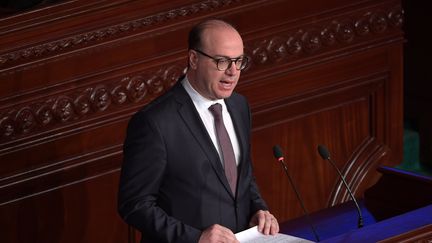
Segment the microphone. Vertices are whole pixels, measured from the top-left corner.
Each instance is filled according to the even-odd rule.
[[[340,177],[349,194],[355,205],[357,209],[358,215],[358,228],[364,227],[363,226],[363,219],[362,215],[361,210],[348,184],[347,183],[345,178],[340,171],[334,162],[331,158],[328,150],[326,146],[322,145],[318,145],[318,151],[321,157],[325,160],[329,161],[336,170]]]
[[[309,214],[305,207],[304,202],[301,197],[297,189],[297,188],[288,172],[287,166],[284,160],[284,157],[281,149],[279,145],[275,145],[273,148],[273,154],[276,159],[280,162],[284,169],[286,176],[287,176],[292,187],[293,188],[297,198],[300,203],[307,220],[315,237],[317,242],[319,242],[320,241],[317,233],[314,227],[311,222]]]

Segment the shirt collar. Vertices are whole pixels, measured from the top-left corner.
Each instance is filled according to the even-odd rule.
[[[210,100],[204,97],[195,90],[190,83],[186,75],[185,77],[182,81],[182,84],[186,91],[188,93],[192,100],[195,105],[198,106],[197,108],[206,110],[212,105],[216,103],[220,103],[226,110],[226,106],[224,100],[225,99]]]

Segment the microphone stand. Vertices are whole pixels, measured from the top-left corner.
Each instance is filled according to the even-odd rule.
[[[319,237],[312,223],[308,212],[306,209],[302,199],[288,171],[286,164],[284,161],[283,157],[281,157],[277,160],[280,161],[280,162],[284,169],[285,173],[288,178],[291,185],[302,208],[308,222],[317,241],[318,242],[320,241]]]
[[[328,160],[333,167],[334,167],[342,181],[347,190],[357,209],[358,215],[358,228],[362,228],[363,226],[363,219],[362,215],[361,210],[355,197],[345,179],[341,172],[332,159],[331,160],[330,154],[326,146],[322,145],[318,145],[318,151],[320,155],[324,160]]]
[[[363,226],[363,218],[361,212],[361,210],[352,192],[340,170],[338,168],[334,162],[329,156],[328,159],[328,160],[336,170],[341,178],[342,178],[342,181],[350,195],[357,209],[358,215],[358,228],[362,228]]]

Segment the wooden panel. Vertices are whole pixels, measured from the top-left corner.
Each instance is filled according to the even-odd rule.
[[[43,192],[26,192],[26,198],[20,198],[16,201],[1,205],[0,216],[1,238],[2,242],[44,242],[48,243],[67,242],[123,242],[126,237],[128,230],[127,226],[117,217],[113,217],[113,214],[116,210],[116,202],[118,174],[113,171],[104,174],[90,177],[83,180],[75,180],[74,182]],[[69,172],[65,167],[63,174],[65,177],[69,176],[73,173],[84,173],[82,169],[77,172]],[[56,177],[61,180],[61,174]],[[51,182],[51,186],[58,183]]]
[[[320,158],[317,152],[318,143],[328,145],[333,158],[343,170],[351,185],[359,197],[370,181],[363,180],[390,151],[385,143],[390,143],[377,132],[376,127],[385,128],[384,120],[382,116],[386,114],[385,110],[384,89],[389,80],[388,73],[384,71],[387,66],[385,53],[372,50],[367,53],[360,55],[352,55],[349,60],[343,59],[314,67],[315,70],[323,70],[322,75],[310,76],[310,69],[294,72],[289,75],[281,75],[281,79],[273,78],[275,88],[267,94],[276,97],[284,81],[293,80],[283,93],[289,93],[290,87],[294,90],[297,84],[306,87],[308,91],[285,97],[281,94],[281,100],[276,103],[261,107],[254,114],[254,156],[259,184],[264,185],[263,189],[265,197],[271,204],[273,208],[283,210],[275,212],[283,217],[288,217],[296,212],[301,215],[301,209],[279,164],[275,163],[271,153],[272,145],[279,144],[286,150],[286,160],[291,173],[307,203],[306,207],[313,211],[345,201],[349,199],[346,191],[341,184],[334,169],[325,161]],[[356,63],[367,63],[368,67],[360,66]],[[324,70],[334,70],[325,73]],[[369,70],[367,74],[363,72]]]
[[[279,143],[285,151],[288,167],[304,198],[308,209],[313,211],[349,200],[332,167],[320,159],[316,151],[317,144],[326,144],[358,196],[377,179],[376,166],[398,164],[402,157],[402,32],[403,12],[399,1],[312,0],[299,2],[276,0],[195,1],[191,0],[157,1],[120,0],[114,1],[78,0],[46,5],[0,19],[0,151],[0,242],[134,242],[135,235],[119,218],[116,211],[116,195],[124,134],[128,119],[138,109],[170,88],[186,68],[187,33],[192,25],[209,16],[223,17],[233,22],[244,36],[246,53],[253,58],[253,63],[242,75],[238,91],[249,98],[253,114],[253,157],[256,176],[263,195],[281,221],[301,215],[301,210],[282,170],[272,157],[271,146]]]

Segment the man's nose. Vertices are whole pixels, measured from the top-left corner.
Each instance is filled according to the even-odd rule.
[[[231,60],[230,66],[227,68],[226,73],[230,75],[234,75],[240,70],[237,70],[237,68],[234,59],[232,62]]]

